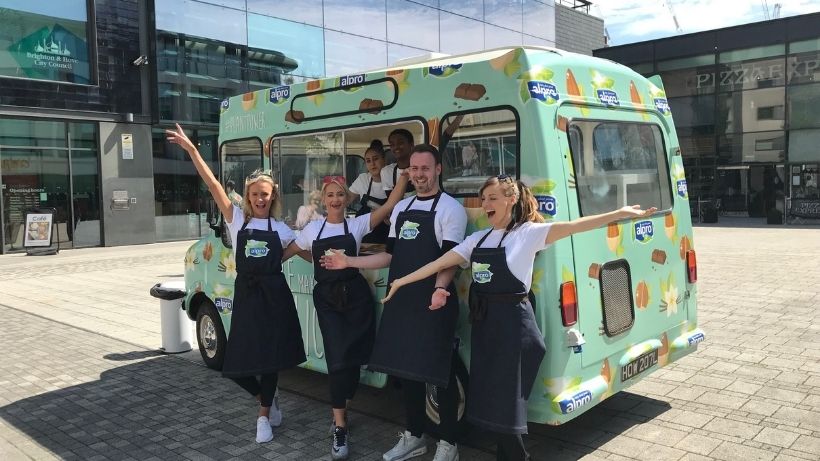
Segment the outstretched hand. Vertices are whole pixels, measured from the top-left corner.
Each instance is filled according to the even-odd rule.
[[[391,282],[389,286],[389,290],[386,296],[382,300],[381,298],[381,303],[384,304],[391,299],[402,286],[404,286],[404,283],[400,277]]]
[[[441,308],[447,303],[447,299],[450,295],[449,291],[442,288],[439,289],[435,289],[431,297],[431,303],[429,307],[427,307],[431,310],[436,310]]]
[[[349,267],[349,263],[345,254],[343,250],[330,249],[330,254],[326,253],[320,257],[320,265],[324,268],[330,270],[339,270],[344,269]]]
[[[166,140],[172,144],[176,144],[183,148],[186,152],[190,153],[197,149],[192,142],[177,122],[175,130],[166,130]]]
[[[647,217],[653,215],[657,210],[656,206],[645,210],[641,209],[640,205],[632,205],[630,206],[626,206],[620,209],[619,212],[624,218]]]

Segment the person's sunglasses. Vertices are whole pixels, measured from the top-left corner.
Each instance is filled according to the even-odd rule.
[[[323,185],[326,185],[331,183],[334,182],[342,184],[346,184],[346,180],[344,176],[336,175],[331,175],[327,176],[323,176]]]
[[[514,178],[511,175],[507,174],[500,174],[502,175],[497,175],[496,177],[499,182],[506,182],[510,183],[514,182]]]
[[[251,173],[247,178],[252,180],[262,176],[266,176],[267,177],[272,178],[271,170],[261,170]]]

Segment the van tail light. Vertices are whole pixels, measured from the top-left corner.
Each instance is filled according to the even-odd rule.
[[[697,267],[696,254],[694,250],[688,250],[686,254],[687,270],[689,283],[695,283],[697,280]]]
[[[578,316],[576,290],[574,282],[566,282],[561,285],[560,305],[562,322],[564,326],[571,326],[577,323]]]

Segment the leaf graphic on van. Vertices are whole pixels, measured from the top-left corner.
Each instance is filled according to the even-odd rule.
[[[592,78],[591,83],[594,89],[612,89],[615,83],[613,79],[605,76],[596,70],[591,70],[591,76]]]
[[[552,70],[538,66],[536,66],[521,74],[518,78],[519,80],[528,81],[534,80],[543,81],[548,81],[552,79],[555,73]]]
[[[543,277],[544,272],[543,269],[536,269],[533,273],[531,284],[531,290],[535,295],[539,295],[541,292],[541,280]]]
[[[549,179],[545,180],[539,181],[532,185],[530,189],[534,195],[544,195],[549,194],[555,189],[556,183],[555,181]]]
[[[563,283],[570,282],[574,282],[574,272],[566,266],[562,266],[562,281]]]
[[[218,283],[213,286],[212,294],[214,298],[221,297],[225,298],[226,297],[232,297],[233,290],[229,287],[222,284]]]

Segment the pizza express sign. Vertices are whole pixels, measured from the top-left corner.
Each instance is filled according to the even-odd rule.
[[[773,64],[766,66],[751,64],[735,66],[721,71],[717,77],[717,83],[721,86],[729,86],[742,85],[759,81],[784,79],[787,71],[789,80],[796,77],[807,77],[813,75],[816,71],[820,71],[820,58],[815,60],[793,61],[788,63],[785,70],[783,64]],[[696,88],[715,86],[716,82],[715,73],[701,73],[696,75]]]
[[[75,83],[90,83],[90,69],[88,59],[88,49],[87,42],[59,24],[54,24],[52,28],[42,27],[34,32],[8,47],[7,51],[18,64],[20,73],[29,78],[63,81]]]

